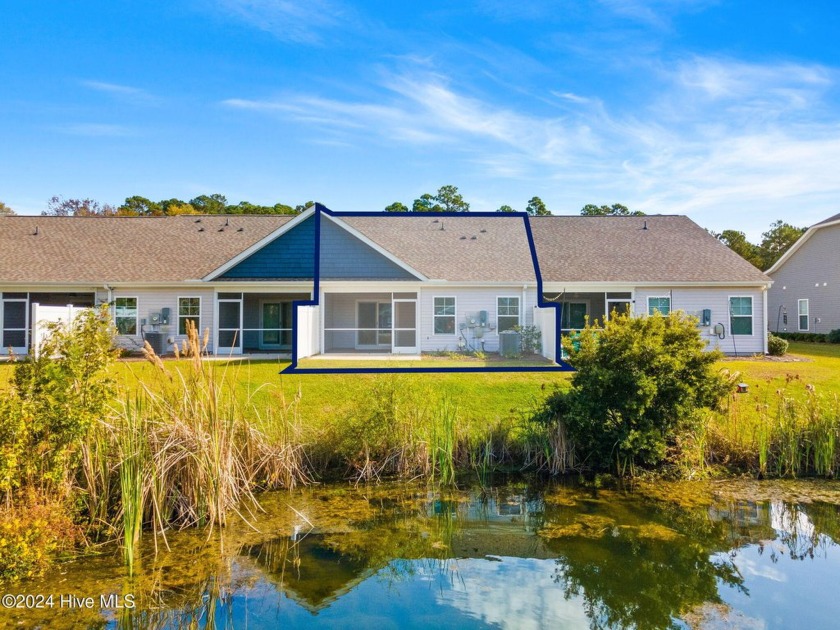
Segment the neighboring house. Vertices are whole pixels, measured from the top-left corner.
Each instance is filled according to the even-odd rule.
[[[543,355],[557,359],[559,326],[565,333],[624,309],[640,314],[682,309],[701,318],[703,338],[728,353],[765,352],[767,278],[691,221],[679,216],[617,217],[529,217],[523,214],[475,213],[460,214],[334,213],[317,204],[298,216],[49,217],[0,217],[0,316],[3,351],[25,352],[31,342],[33,304],[49,306],[111,304],[121,346],[141,348],[144,333],[161,332],[172,343],[183,339],[188,319],[210,332],[210,351],[221,355],[264,351],[290,353],[294,360],[314,355],[403,354],[464,349],[498,352],[502,333],[516,326],[536,326],[541,330]]]
[[[805,233],[767,272],[774,284],[769,293],[769,320],[770,330],[778,332],[800,332],[825,333],[840,328],[840,213],[810,227]]]

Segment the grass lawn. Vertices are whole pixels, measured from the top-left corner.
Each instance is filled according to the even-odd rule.
[[[461,421],[467,429],[485,427],[492,423],[516,420],[526,414],[556,386],[567,387],[570,373],[475,373],[374,375],[366,374],[328,375],[280,375],[288,361],[249,361],[214,361],[213,365],[235,383],[242,398],[250,396],[257,407],[276,406],[300,393],[300,415],[306,426],[316,429],[337,421],[364,402],[378,382],[387,379],[425,389],[430,401],[447,395],[457,405]],[[737,396],[743,412],[749,414],[757,402],[771,402],[777,390],[784,389],[790,397],[805,396],[805,384],[812,384],[820,393],[840,396],[840,345],[806,343],[790,343],[789,355],[781,360],[766,358],[728,358],[721,362],[721,367],[741,373],[738,380],[749,384],[749,393]],[[117,379],[130,392],[141,381],[152,385],[160,376],[157,370],[145,360],[119,361],[114,368]],[[310,361],[307,367],[352,367],[346,362]],[[12,373],[12,364],[0,364],[0,388],[6,384]],[[185,366],[185,362],[168,360],[164,363],[169,371]],[[360,362],[359,367],[379,367],[381,362]],[[406,367],[416,367],[419,362],[403,362]],[[434,365],[446,366],[449,362],[442,359]]]
[[[292,374],[280,374],[290,363],[276,360],[226,361],[212,361],[213,368],[235,383],[242,400],[250,398],[258,409],[290,402],[300,392],[299,412],[305,427],[317,430],[343,418],[354,409],[363,408],[373,388],[384,380],[419,388],[424,392],[424,399],[435,402],[445,395],[456,404],[462,425],[468,432],[500,422],[507,424],[527,415],[555,386],[568,386],[569,372],[464,373],[438,374]],[[161,376],[159,371],[145,360],[119,361],[114,368],[117,379],[126,390],[131,391],[142,381],[152,387]],[[166,369],[171,372],[188,367],[186,361],[166,360]],[[310,367],[349,367],[346,362],[315,361]],[[5,381],[11,373],[11,365],[0,365],[0,382]],[[360,362],[362,367],[381,367],[384,362]],[[416,362],[404,362],[406,367],[418,367]]]
[[[805,393],[805,385],[813,385],[818,393],[840,396],[840,345],[834,344],[791,342],[787,355],[778,360],[772,358],[754,359],[727,359],[722,364],[725,368],[742,373],[741,380],[750,386],[750,393],[744,396],[763,403],[779,389],[785,389],[787,396],[796,397]]]

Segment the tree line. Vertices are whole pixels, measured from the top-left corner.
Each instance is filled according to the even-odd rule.
[[[756,267],[764,271],[770,268],[805,232],[807,228],[793,226],[781,220],[777,220],[771,224],[768,230],[762,234],[761,243],[755,244],[748,241],[744,232],[735,230],[725,230],[720,233],[711,232],[715,237]]]
[[[421,195],[413,201],[411,208],[399,201],[393,202],[384,208],[384,212],[467,212],[471,209],[469,202],[465,201],[456,186],[449,184],[440,187],[435,194],[425,193]],[[640,211],[631,211],[625,205],[615,203],[611,206],[588,204],[583,207],[580,214],[584,216],[639,216],[645,214]],[[524,211],[532,216],[547,216],[552,214],[543,200],[537,195],[527,201]],[[518,211],[510,205],[502,205],[495,212],[510,213]]]
[[[229,204],[225,196],[220,194],[198,195],[188,201],[175,198],[156,201],[137,195],[126,198],[123,204],[117,206],[109,204],[101,204],[97,201],[89,198],[82,199],[66,198],[54,196],[48,201],[47,209],[40,214],[46,216],[160,216],[194,214],[247,214],[251,215],[272,214],[292,215],[300,213],[315,202],[310,201],[293,207],[279,202],[271,206],[254,204],[246,201],[235,204]]]

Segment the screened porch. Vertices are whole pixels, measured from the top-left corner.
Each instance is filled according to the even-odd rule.
[[[310,300],[309,293],[245,293],[219,293],[216,300],[217,314],[217,338],[215,346],[217,354],[268,353],[287,353],[291,351],[293,332],[293,301]]]
[[[561,333],[565,335],[583,329],[587,323],[599,326],[615,312],[621,313],[632,312],[633,297],[631,292],[576,292],[568,293],[564,292],[560,294],[544,294],[544,300],[561,304],[562,308],[561,317]]]
[[[419,353],[418,316],[418,305],[417,294],[413,292],[395,293],[386,292],[372,293],[325,293],[323,301],[323,353],[351,353],[414,354]]]

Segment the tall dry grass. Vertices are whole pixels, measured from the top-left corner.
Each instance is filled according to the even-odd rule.
[[[204,359],[208,335],[200,340],[197,330],[188,321],[187,340],[177,355],[189,357],[187,364],[164,364],[147,343],[144,351],[147,359],[155,365],[157,375],[153,382],[141,382],[137,396],[128,399],[117,408],[108,426],[112,464],[119,481],[119,513],[127,564],[133,566],[136,545],[144,527],[162,535],[170,528],[225,526],[232,514],[249,521],[249,515],[260,508],[255,492],[259,490],[290,488],[312,480],[301,437],[297,398],[287,403],[281,396],[274,407],[258,409],[253,402],[253,395],[242,401],[236,393],[237,368],[223,367]],[[100,495],[105,483],[96,483]]]

